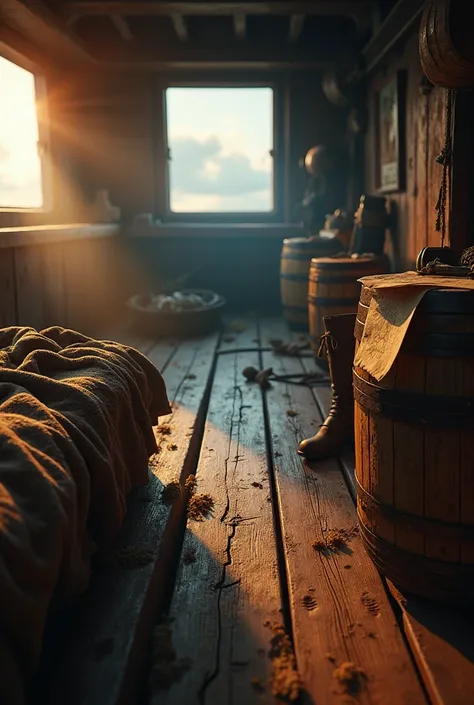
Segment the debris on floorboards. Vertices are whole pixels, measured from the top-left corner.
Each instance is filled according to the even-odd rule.
[[[114,337],[143,351],[163,373],[173,411],[155,429],[159,450],[150,463],[150,484],[131,494],[127,518],[113,554],[116,559],[98,561],[91,586],[71,616],[58,654],[43,663],[42,691],[47,705],[223,705],[298,702],[316,705],[422,705],[431,701],[441,705],[464,705],[474,701],[474,664],[470,622],[451,610],[452,629],[443,609],[401,595],[381,578],[361,545],[354,503],[354,464],[352,448],[344,449],[340,457],[308,464],[295,453],[299,441],[317,432],[331,401],[330,387],[323,380],[310,386],[291,384],[292,376],[319,371],[312,357],[282,355],[273,349],[270,340],[297,341],[282,320],[246,316],[230,323],[225,331],[186,341],[155,341],[123,332]],[[277,378],[263,386],[247,381],[242,372],[246,368],[272,368]],[[48,667],[55,677],[47,680]]]

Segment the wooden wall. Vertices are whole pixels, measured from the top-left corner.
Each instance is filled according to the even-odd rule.
[[[36,67],[37,73],[45,79],[47,91],[46,111],[40,111],[47,119],[49,178],[46,186],[52,195],[52,208],[39,212],[0,210],[0,326],[27,325],[40,329],[53,325],[70,327],[92,335],[103,335],[122,324],[124,316],[124,303],[141,277],[125,241],[121,237],[121,227],[117,224],[89,224],[90,204],[94,193],[88,172],[84,164],[84,141],[71,124],[71,72],[49,58],[47,51],[40,52],[16,34],[7,31],[1,26],[0,39],[10,50],[17,51]],[[101,155],[99,151],[94,162],[100,171]],[[107,158],[112,160],[117,151],[116,143]],[[13,52],[10,60],[21,62]]]
[[[111,74],[94,77],[70,76],[68,96],[64,96],[64,114],[74,149],[84,192],[91,194],[99,188],[108,189],[112,203],[121,207],[125,224],[129,223],[138,212],[149,212],[166,220],[163,105],[160,101],[160,91],[167,80],[154,74]],[[279,263],[282,241],[277,238],[260,237],[258,228],[244,236],[238,233],[229,238],[229,228],[222,227],[221,238],[214,232],[210,238],[201,228],[200,235],[189,240],[163,234],[156,242],[134,239],[133,247],[139,259],[150,272],[156,284],[169,273],[179,274],[198,268],[200,273],[192,284],[203,287],[216,288],[233,304],[251,305],[258,299],[279,305]],[[321,87],[321,76],[317,71],[294,72],[270,74],[266,77],[279,83],[282,109],[279,131],[276,167],[280,176],[280,221],[297,223],[300,217],[299,205],[303,197],[307,176],[297,163],[314,144],[331,142],[340,145],[344,143],[346,113],[326,102]],[[345,183],[342,175],[328,194],[327,206],[328,212],[345,205]],[[300,233],[296,225],[294,235]]]
[[[440,246],[440,235],[435,229],[436,214],[435,207],[438,197],[442,170],[436,159],[444,143],[446,91],[438,86],[426,91],[422,90],[423,74],[418,55],[418,34],[412,36],[398,56],[392,57],[389,61],[370,82],[368,94],[369,123],[366,140],[365,173],[366,188],[368,193],[377,194],[376,169],[376,152],[375,105],[377,93],[383,83],[390,75],[399,70],[406,72],[406,101],[405,120],[406,148],[404,173],[405,186],[400,192],[387,195],[395,220],[390,245],[390,251],[396,271],[412,268],[419,250],[425,246]]]
[[[55,229],[46,227],[27,231],[0,230],[0,326],[25,325],[40,329],[53,325],[58,325],[78,330],[87,334],[102,336],[115,329],[124,322],[124,303],[131,292],[129,287],[135,273],[133,269],[133,254],[128,253],[127,244],[120,239],[117,226],[84,226]]]
[[[152,212],[158,217],[166,218],[164,173],[166,167],[161,92],[168,80],[151,73],[124,74],[110,74],[97,77],[75,75],[69,79],[69,95],[64,97],[64,115],[74,144],[79,146],[78,156],[91,189],[103,187],[109,190],[113,201],[123,208],[125,219],[130,219],[138,212]],[[278,91],[282,94],[282,114],[279,118],[279,129],[276,137],[278,149],[276,168],[286,185],[282,195],[284,202],[278,204],[281,208],[281,221],[293,222],[299,219],[298,203],[302,200],[307,175],[298,167],[298,161],[313,144],[332,142],[339,144],[344,142],[346,113],[329,104],[322,93],[320,72],[301,71],[267,74],[262,79],[276,82]],[[345,183],[337,184],[337,193],[328,193],[328,207],[344,198]],[[252,80],[252,74],[247,73],[243,79],[241,74],[235,75],[235,81]],[[229,81],[229,73],[220,79]],[[191,74],[189,80],[200,80]],[[219,74],[213,74],[214,80],[219,80]],[[182,82],[187,78],[180,76]]]

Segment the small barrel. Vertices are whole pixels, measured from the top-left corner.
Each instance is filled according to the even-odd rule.
[[[341,251],[341,244],[337,239],[315,237],[311,238],[293,238],[284,240],[281,256],[281,265],[280,276],[282,305],[285,319],[293,330],[308,331],[308,275],[311,259],[315,257],[324,257],[334,255]]]
[[[455,289],[438,289],[427,292],[418,306],[396,359],[389,373],[379,382],[359,367],[354,367],[355,437],[357,507],[360,532],[368,553],[380,571],[402,589],[430,599],[471,605],[474,592],[474,291]],[[370,288],[362,287],[355,329],[356,348],[360,342],[372,294]]]
[[[382,274],[388,272],[388,259],[384,256],[380,257],[367,255],[354,258],[349,256],[333,258],[324,258],[312,259],[310,267],[308,297],[309,325],[312,348],[317,353],[320,337],[324,332],[323,317],[349,313],[356,313],[360,296],[361,284],[357,281],[362,277],[374,274]]]

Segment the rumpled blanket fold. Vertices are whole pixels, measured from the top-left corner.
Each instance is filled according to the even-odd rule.
[[[152,426],[170,410],[163,378],[151,362],[137,350],[114,342],[94,340],[74,331],[54,326],[39,332],[31,328],[12,327],[0,330],[0,701],[2,705],[24,705],[24,683],[37,666],[46,618],[51,605],[64,604],[82,593],[89,584],[91,557],[96,548],[108,548],[114,540],[126,514],[126,499],[131,488],[148,483],[148,460],[157,448]]]

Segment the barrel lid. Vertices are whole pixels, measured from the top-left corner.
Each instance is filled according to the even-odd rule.
[[[364,256],[353,258],[349,256],[339,257],[325,257],[320,257],[312,258],[311,262],[311,266],[317,268],[328,268],[332,267],[337,268],[343,267],[344,268],[356,268],[363,264],[371,263],[377,265],[386,258],[378,256]]]

